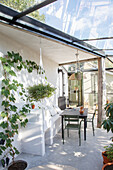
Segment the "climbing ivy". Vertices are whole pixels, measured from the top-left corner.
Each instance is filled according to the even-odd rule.
[[[19,154],[19,152],[17,148],[13,146],[13,143],[15,134],[18,134],[19,126],[20,125],[21,127],[25,127],[28,121],[28,120],[26,117],[27,113],[29,113],[31,109],[31,104],[27,97],[26,92],[26,91],[23,84],[18,82],[19,81],[15,80],[15,77],[17,77],[17,72],[22,70],[23,68],[27,70],[30,74],[33,70],[37,70],[38,75],[39,74],[41,73],[39,72],[44,73],[44,70],[38,65],[33,61],[28,61],[30,60],[23,61],[22,56],[19,55],[19,53],[9,52],[8,51],[8,55],[4,57],[0,57],[0,61],[1,61],[3,68],[3,73],[2,86],[1,90],[2,102],[1,107],[2,105],[2,110],[0,116],[0,127],[3,129],[1,133],[0,131],[0,155],[4,154],[4,156],[1,162],[2,162],[3,166],[5,166],[5,162],[7,159],[8,161],[8,155],[9,153],[12,157],[12,159],[14,162],[15,154]],[[23,102],[23,106],[19,109],[16,105],[16,98],[14,94],[16,94],[13,92],[18,92],[19,95],[18,96]],[[6,160],[5,160],[5,157],[6,157]]]

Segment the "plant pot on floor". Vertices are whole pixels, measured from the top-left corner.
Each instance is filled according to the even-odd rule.
[[[113,170],[113,163],[109,163],[105,164],[102,168],[102,170]]]
[[[105,164],[113,162],[113,161],[110,161],[108,157],[107,159],[107,155],[106,151],[103,151],[102,154],[103,160],[103,164]]]
[[[8,166],[8,170],[25,170],[25,169],[27,166],[27,162],[22,160],[18,160],[16,161],[15,161],[9,164],[11,165]]]

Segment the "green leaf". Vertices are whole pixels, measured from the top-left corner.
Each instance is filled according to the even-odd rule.
[[[4,129],[8,127],[8,123],[4,121],[2,122],[1,122],[0,126]]]
[[[10,107],[11,111],[17,112],[15,111],[17,111],[17,107],[14,105],[10,105]]]
[[[0,116],[3,118],[7,117],[8,115],[8,113],[3,111],[2,111]]]
[[[10,91],[7,89],[2,89],[1,94],[7,97],[10,95]]]
[[[22,65],[21,63],[18,67],[17,65],[18,70],[21,70],[22,69]]]
[[[19,152],[14,146],[15,154],[19,154]]]
[[[11,58],[12,58],[12,53],[8,51],[7,54],[8,52],[8,57]]]
[[[6,85],[8,85],[10,80],[8,79],[3,79],[2,82],[3,83]]]
[[[1,59],[2,63],[6,63],[7,59],[6,61],[6,58],[0,57],[0,61]]]
[[[15,99],[13,94],[11,94],[11,96],[9,98],[10,101],[15,102],[16,98]]]
[[[21,92],[19,92],[19,95],[22,96],[24,94]]]
[[[11,123],[11,125],[12,129],[13,129],[17,130],[18,128],[18,124],[15,124]]]
[[[4,146],[0,146],[0,147],[4,152],[6,149],[6,147]]]
[[[8,65],[4,65],[3,67],[5,71],[6,69],[6,72],[10,72],[11,71],[11,67]]]
[[[21,126],[24,127],[25,127],[28,121],[28,119],[25,119],[22,123],[21,121]]]
[[[7,138],[9,139],[6,139],[6,147],[11,147],[12,146],[11,142],[12,144],[11,139]]]
[[[8,72],[10,73],[9,74],[13,76],[16,76],[16,73],[12,70]]]
[[[12,90],[17,91],[17,86],[13,83],[8,86],[9,90]]]
[[[13,81],[16,85],[18,82],[19,81],[13,80]]]
[[[2,102],[2,106],[7,107],[9,106],[9,102],[4,100]]]

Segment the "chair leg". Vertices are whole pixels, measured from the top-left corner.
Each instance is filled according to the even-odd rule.
[[[69,138],[69,129],[67,129],[67,135]]]
[[[81,132],[79,128],[79,146],[81,146]]]
[[[93,136],[95,136],[94,129],[94,122],[92,120],[92,124]]]

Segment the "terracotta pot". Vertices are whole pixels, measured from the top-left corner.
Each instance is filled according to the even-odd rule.
[[[36,108],[35,107],[35,105],[32,105],[32,109]]]
[[[8,166],[8,170],[24,170],[27,166],[27,162],[22,160],[18,160],[13,162]]]
[[[83,107],[82,105],[80,108],[80,112],[79,110],[80,114],[82,114],[84,113]]]
[[[110,161],[107,157],[106,151],[104,151],[102,152],[103,160],[103,164],[109,163],[113,162],[113,161]]]
[[[109,163],[105,164],[102,168],[102,170],[113,170],[113,163]]]
[[[82,110],[79,111],[81,115],[82,114],[85,112]]]
[[[82,106],[81,105],[80,110],[83,110],[84,107]]]

